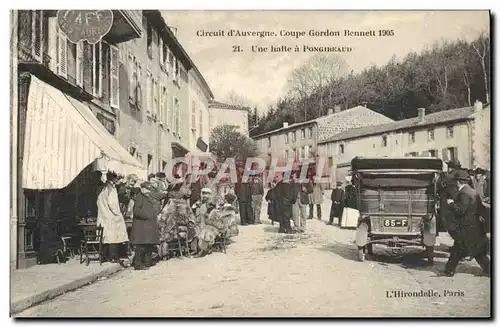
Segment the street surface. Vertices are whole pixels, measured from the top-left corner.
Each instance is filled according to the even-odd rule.
[[[262,217],[263,225],[240,226],[240,235],[228,246],[227,254],[215,253],[203,258],[173,259],[161,262],[147,271],[125,270],[111,277],[29,309],[16,316],[23,317],[177,317],[181,316],[202,317],[275,317],[380,317],[384,316],[465,317],[486,317],[490,315],[490,278],[478,276],[481,271],[476,262],[462,262],[453,278],[439,276],[447,259],[446,245],[438,246],[434,266],[427,266],[421,248],[407,249],[400,255],[395,255],[380,246],[374,246],[375,257],[364,262],[357,262],[354,240],[354,231],[326,225],[325,221],[307,220],[307,230],[306,234],[287,235],[277,234],[278,225],[271,226],[263,210]],[[398,298],[390,291],[417,292],[422,291],[427,293],[436,291],[439,296]],[[328,215],[330,204],[328,200],[323,206],[324,218]],[[263,208],[267,206],[264,200]]]

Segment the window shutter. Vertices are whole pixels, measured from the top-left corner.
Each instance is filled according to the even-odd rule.
[[[93,48],[93,95],[97,97],[102,97],[102,43],[100,42],[92,46]]]
[[[136,63],[132,54],[133,53],[128,52],[128,57],[129,87],[129,100],[132,104],[136,103],[136,78],[137,72],[136,67]]]
[[[110,103],[111,107],[115,108],[119,108],[119,67],[118,48],[110,45]]]
[[[163,102],[164,91],[163,93],[164,88],[163,84],[160,85],[159,102],[159,121],[160,123],[164,123],[164,118],[163,120],[164,112],[164,100]]]
[[[175,131],[175,129],[173,129],[175,125],[174,117],[175,105],[175,98],[172,96],[171,100],[172,98],[171,106],[169,106],[169,115],[168,119],[170,123],[171,128],[172,126],[172,131]]]
[[[164,59],[163,44],[163,40],[160,36],[159,39],[159,55],[160,67],[163,67],[164,63]]]
[[[93,49],[92,45],[87,42],[84,42],[83,45],[84,54],[83,77],[83,86],[85,91],[89,93],[92,93],[92,89],[93,67]]]
[[[67,39],[63,32],[59,30],[58,33],[58,74],[63,77],[67,79]]]
[[[79,41],[76,45],[76,82],[78,86],[83,87],[83,66],[84,56],[83,41]]]
[[[458,148],[456,147],[452,148],[454,149],[453,153],[454,155],[453,159],[457,161],[458,161]]]
[[[43,34],[43,10],[33,10],[32,29],[32,38],[33,42],[32,47],[32,54],[35,60],[42,62],[43,58],[43,38],[42,40]]]
[[[138,62],[136,62],[136,79],[135,90],[136,104],[138,109],[139,109],[143,108],[144,104],[143,100],[142,79],[142,68]]]
[[[147,112],[150,113],[151,111],[151,87],[152,89],[151,82],[151,74],[148,70],[147,74],[146,85],[146,102]]]

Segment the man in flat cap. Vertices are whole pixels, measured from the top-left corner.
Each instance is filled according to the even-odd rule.
[[[480,202],[478,194],[468,185],[469,177],[468,172],[459,169],[455,174],[454,179],[457,186],[458,192],[455,198],[447,198],[447,203],[454,213],[454,224],[456,227],[453,247],[451,248],[449,260],[446,264],[444,272],[446,276],[454,276],[457,265],[465,256],[469,261],[474,257],[482,269],[484,274],[489,276],[490,270],[490,262],[487,256],[488,239],[487,239],[483,223],[480,219],[478,213],[478,206]]]

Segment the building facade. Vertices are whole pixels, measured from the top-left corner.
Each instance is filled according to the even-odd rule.
[[[298,160],[302,160],[315,157],[319,154],[318,149],[318,143],[322,142],[332,136],[347,130],[358,127],[384,123],[394,121],[363,106],[358,106],[342,111],[339,106],[329,111],[327,115],[313,120],[289,125],[285,122],[282,128],[255,136],[254,139],[257,143],[260,150],[269,156],[280,156],[287,160],[291,158]]]
[[[164,171],[172,158],[185,155],[199,143],[198,139],[208,143],[208,104],[213,95],[205,80],[166,23],[159,11],[113,10],[113,24],[110,31],[96,44],[90,44],[86,41],[71,43],[57,23],[57,10],[12,11],[13,35],[13,86],[12,123],[14,127],[12,159],[15,164],[12,177],[16,189],[12,198],[11,241],[11,269],[25,268],[37,263],[41,245],[69,231],[79,217],[96,217],[97,186],[104,171],[111,170],[125,175],[133,173],[144,179],[150,173]],[[197,107],[196,123],[201,130],[193,134],[192,103]]]
[[[249,136],[248,117],[248,107],[243,107],[235,105],[231,105],[227,104],[217,101],[212,101],[209,106],[209,113],[210,133],[216,126],[227,125],[233,125],[237,126],[237,130],[244,135]]]
[[[213,100],[214,96],[200,72],[196,69],[192,69],[189,74],[189,100],[190,106],[189,133],[189,144],[188,142],[189,149],[195,149],[204,152],[208,151],[210,132],[210,125],[209,121],[210,117],[209,110],[209,105]]]
[[[88,185],[94,176],[93,172],[100,169],[112,169],[122,172],[145,174],[145,168],[124,150],[112,135],[117,135],[115,122],[119,107],[119,82],[117,77],[119,66],[119,44],[142,37],[142,15],[141,11],[113,10],[113,22],[110,32],[95,46],[86,42],[71,43],[58,27],[56,10],[25,10],[12,12],[13,66],[13,82],[15,86],[12,121],[14,126],[12,142],[12,155],[17,161],[12,177],[16,186],[12,199],[12,228],[17,228],[16,238],[11,239],[11,269],[25,268],[35,264],[41,259],[37,257],[40,246],[56,235],[63,233],[65,228],[79,216],[84,216],[95,209],[95,190]]]
[[[420,108],[418,117],[381,125],[368,126],[347,131],[320,142],[319,149],[320,154],[329,158],[330,176],[332,181],[338,180],[342,181],[349,173],[351,160],[356,156],[378,157],[376,156],[395,157],[414,156],[435,157],[447,161],[452,159],[459,160],[463,167],[472,168],[479,165],[489,169],[490,105],[484,107],[479,101],[473,107],[469,107],[443,111],[427,115],[424,108]]]

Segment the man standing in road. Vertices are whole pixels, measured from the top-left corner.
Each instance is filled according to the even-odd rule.
[[[252,207],[253,212],[256,225],[257,224],[261,224],[260,217],[261,212],[262,200],[264,193],[264,189],[262,180],[260,176],[254,176],[251,185]]]
[[[315,205],[316,206],[317,212],[317,220],[321,220],[322,213],[321,210],[321,206],[323,202],[324,191],[322,185],[318,182],[313,182],[314,180],[314,176],[311,176],[311,181],[313,184],[313,191],[309,196],[309,219],[313,219],[314,209]]]
[[[457,228],[456,223],[455,214],[451,207],[447,202],[447,199],[455,199],[458,193],[457,183],[455,177],[458,172],[461,171],[461,165],[459,161],[453,160],[447,162],[448,172],[443,178],[440,195],[440,211],[441,223],[445,230],[449,233],[451,237],[455,239],[456,230]],[[439,245],[439,241],[436,240],[437,244],[435,245]]]
[[[235,186],[235,193],[237,197],[239,205],[239,210],[241,222],[242,225],[255,224],[255,219],[254,214],[252,208],[252,196],[250,186],[251,186],[247,181],[243,182],[243,168],[238,166],[238,180]]]
[[[273,194],[274,196],[273,200],[274,206],[276,213],[276,218],[280,225],[278,233],[284,233],[291,234],[293,233],[290,222],[292,218],[293,214],[293,206],[297,199],[295,196],[297,194],[294,192],[293,185],[288,181],[284,182],[284,177],[282,173],[277,174],[277,183],[273,190]]]
[[[458,191],[456,198],[449,198],[446,200],[449,207],[454,213],[454,222],[456,227],[453,247],[451,249],[449,259],[445,267],[445,275],[451,277],[455,274],[456,267],[461,259],[465,257],[468,261],[474,257],[481,267],[485,275],[489,276],[490,272],[490,262],[487,256],[488,239],[487,239],[484,227],[484,223],[478,215],[479,196],[468,184],[470,178],[466,172],[460,170],[454,173]]]
[[[307,209],[309,205],[309,196],[313,191],[313,187],[312,182],[309,181],[305,183],[295,183],[294,187],[296,187],[298,191],[298,197],[294,205],[296,208],[297,213],[294,213],[294,224],[298,232],[302,233],[306,231]]]
[[[335,217],[338,218],[338,226],[340,227],[342,222],[342,218],[344,206],[344,202],[345,198],[344,191],[342,188],[342,182],[338,181],[335,188],[332,190],[331,199],[332,203],[330,213],[330,218],[328,224],[329,225],[333,225],[333,221]]]

